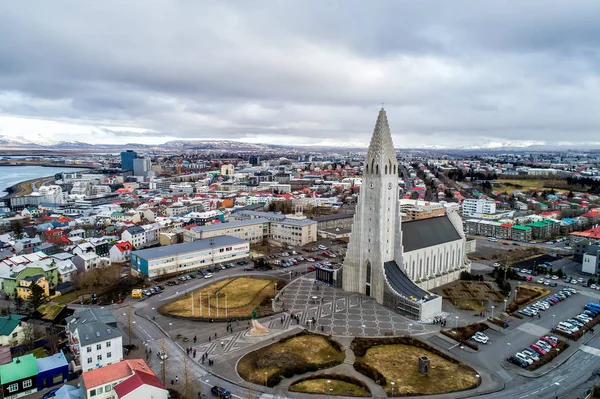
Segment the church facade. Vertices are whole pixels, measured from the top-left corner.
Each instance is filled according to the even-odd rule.
[[[398,165],[385,110],[381,108],[365,161],[362,185],[342,273],[342,288],[346,291],[357,292],[373,298],[379,303],[407,316],[420,320],[429,319],[441,312],[442,298],[425,291],[457,279],[461,270],[470,270],[470,263],[466,260],[464,248],[465,240],[460,217],[456,214],[435,218],[406,222],[403,227],[400,207],[398,181]]]

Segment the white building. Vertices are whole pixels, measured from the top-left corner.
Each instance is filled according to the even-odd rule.
[[[237,261],[248,257],[250,248],[248,241],[229,236],[218,236],[213,238],[135,251],[131,252],[131,269],[137,274],[151,278],[205,268],[224,263]]]
[[[66,330],[70,350],[76,363],[76,368],[80,368],[84,372],[112,364],[123,360],[122,333],[117,327],[117,320],[108,309],[85,309],[65,319],[67,323]]]
[[[41,186],[38,191],[41,197],[41,202],[47,202],[57,204],[64,204],[64,198],[63,191],[61,187],[57,185],[48,185],[46,186]]]
[[[109,251],[111,263],[123,263],[129,261],[131,253],[133,247],[131,243],[127,241],[116,242]]]
[[[357,292],[373,298],[379,303],[399,313],[418,320],[430,319],[441,312],[442,300],[440,296],[427,292],[427,290],[459,278],[460,271],[470,271],[470,263],[464,256],[465,239],[460,218],[454,211],[445,216],[411,221],[403,224],[398,189],[398,165],[385,110],[381,109],[368,150],[362,184],[342,272],[342,288],[346,291]],[[413,264],[422,266],[413,270]],[[430,269],[423,269],[428,264]]]
[[[465,217],[482,217],[485,215],[494,214],[496,211],[496,205],[493,200],[485,199],[464,199],[462,206],[462,215]]]
[[[167,399],[170,395],[159,379],[144,360],[140,359],[132,359],[130,360],[123,360],[114,364],[97,369],[85,372],[80,376],[80,385],[86,399],[139,399],[137,398]]]

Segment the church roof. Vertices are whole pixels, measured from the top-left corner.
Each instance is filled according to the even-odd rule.
[[[390,128],[388,122],[386,112],[383,108],[381,108],[368,149],[367,162],[371,159],[375,159],[379,158],[379,162],[383,161],[387,163],[388,159],[396,161],[395,149],[393,145]]]
[[[442,216],[438,217],[411,221],[402,222],[402,241],[404,252],[408,252],[446,243],[462,239],[461,237],[447,216]]]
[[[409,279],[402,271],[395,261],[388,261],[384,263],[384,269],[387,280],[392,288],[399,294],[409,297],[413,297],[418,300],[422,299],[428,294]]]

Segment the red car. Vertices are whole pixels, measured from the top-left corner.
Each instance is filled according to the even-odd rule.
[[[548,336],[543,336],[545,337],[540,337],[541,340],[548,343],[549,344],[553,347],[556,347],[558,342],[558,341],[555,337],[555,340]]]
[[[315,271],[315,267],[311,265],[309,265],[308,267],[307,265],[307,270],[310,271]]]
[[[535,344],[533,344],[529,347],[538,353],[544,355],[542,354],[546,354],[546,351],[539,346]]]

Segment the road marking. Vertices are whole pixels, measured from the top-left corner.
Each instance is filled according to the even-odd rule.
[[[595,356],[600,356],[600,349],[599,349],[585,345],[581,345],[579,349],[587,353],[591,354]]]
[[[549,330],[547,329],[529,322],[527,322],[517,327],[517,329],[529,334],[533,335],[538,337],[547,334]]]
[[[528,394],[525,395],[521,396],[518,398],[520,399],[524,398],[530,395]]]

